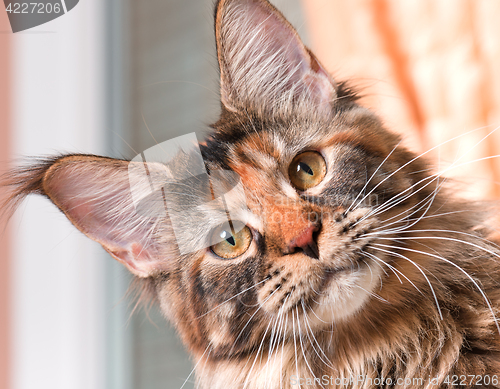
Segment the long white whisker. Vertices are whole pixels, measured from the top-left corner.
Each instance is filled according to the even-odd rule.
[[[378,250],[386,253],[406,260],[416,267],[423,276],[428,284],[435,301],[439,314],[441,319],[443,319],[441,309],[434,289],[430,281],[427,276],[419,265],[407,257],[399,253],[383,249],[379,247],[380,246],[388,248],[393,248],[393,246],[391,246],[380,244],[374,243],[373,242],[372,247]]]
[[[408,251],[422,254],[430,256],[435,258],[440,259],[460,270],[474,285],[478,290],[486,303],[491,313],[496,326],[500,335],[500,326],[496,316],[489,300],[483,291],[475,280],[464,270],[458,265],[442,256],[434,254],[419,250],[416,250],[404,247],[383,245],[383,246],[396,248]],[[381,245],[380,243],[376,245]],[[479,247],[481,246],[476,246]]]
[[[400,282],[401,284],[403,283],[400,277],[399,277],[397,273],[398,273],[410,283],[419,293],[423,295],[423,293],[407,276],[398,269],[389,264],[376,256],[375,255],[365,251],[361,251],[366,255],[367,255],[371,258],[389,267],[393,272]]]
[[[303,300],[301,301],[305,319],[305,324],[308,329],[307,334],[313,348],[313,349],[323,363],[327,366],[331,368],[335,367],[328,361],[328,357],[323,350],[320,345],[316,338],[312,329],[309,322],[309,317],[307,313],[305,305]],[[323,358],[317,351],[309,335],[310,334],[311,335],[314,341],[314,342],[320,351],[322,355],[326,358],[326,362]]]
[[[300,345],[303,357],[306,364],[306,365],[311,373],[312,377],[315,378],[316,378],[315,374],[312,369],[309,363],[305,354],[304,347],[302,340],[302,336],[301,331],[299,314],[298,309],[296,309],[297,321],[298,329]],[[319,384],[321,388],[325,388],[324,387],[321,383]]]
[[[242,294],[248,291],[262,283],[268,280],[268,278],[265,278],[265,279],[242,291],[236,294],[230,298],[219,304],[218,305],[207,312],[197,317],[198,318],[204,317],[205,316],[211,312],[218,308],[224,304],[228,302]]]
[[[258,349],[255,356],[254,361],[248,373],[243,385],[243,388],[246,388],[252,373],[253,369],[254,368],[257,361],[260,353],[262,349],[262,347],[268,331],[273,321],[269,321],[269,323],[266,329],[261,341]]]
[[[278,345],[279,339],[279,335],[283,321],[284,315],[284,310],[286,302],[286,300],[280,308],[276,319],[276,324],[273,328],[273,332],[271,334],[271,338],[270,347],[268,355],[268,359],[267,364],[270,361],[272,354],[274,350]]]
[[[396,229],[392,229],[384,230],[384,228],[393,225],[400,223],[402,219],[390,223],[381,225],[381,226],[374,228],[370,234],[376,232],[380,232],[384,234],[387,232],[391,234],[395,232],[402,232],[406,231],[406,228]],[[451,211],[442,213],[438,213],[424,216],[419,218],[421,220],[440,217],[447,216],[460,213],[471,212],[466,210],[462,210],[458,211]],[[409,218],[408,221],[410,222],[418,219],[413,219]],[[403,214],[405,212],[401,212],[399,216]]]
[[[367,218],[375,215],[379,215],[391,209],[405,201],[409,198],[416,195],[418,193],[433,183],[434,181],[439,180],[439,177],[432,176],[428,176],[399,193],[390,200],[380,206],[375,208],[362,218],[355,224],[358,224]],[[415,191],[412,191],[413,188],[426,180],[430,181],[419,188]],[[411,192],[400,199],[400,196],[410,191]]]
[[[285,344],[286,340],[286,336],[288,328],[288,320],[285,319],[284,321],[283,338],[281,350],[281,368],[283,368],[283,360]],[[283,374],[281,374],[280,377],[280,387],[284,386],[283,385]],[[288,300],[288,297],[287,297],[284,303],[285,305]]]
[[[180,388],[181,389],[185,386],[189,379],[195,371],[198,366],[204,357],[207,351],[210,347],[210,343],[206,348],[204,352],[189,374]]]
[[[410,217],[419,212],[424,208],[427,207],[427,208],[414,223],[404,228],[410,228],[421,220],[426,215],[433,203],[437,194],[445,181],[444,179],[442,183],[437,185],[435,189],[428,195],[423,199],[409,209],[408,210],[404,210],[396,215],[384,221],[385,222],[384,227],[387,228],[388,226],[396,224],[401,222],[403,220],[400,217],[409,211],[412,212],[405,217],[408,221]],[[392,223],[387,224],[388,221],[395,219],[396,218],[400,218]],[[417,207],[417,209],[413,209]],[[377,214],[376,212],[373,214]]]
[[[412,240],[421,239],[440,240],[438,239],[462,243],[471,246],[486,252],[494,256],[495,257],[500,259],[500,254],[486,248],[470,242],[463,240],[452,238],[447,237],[431,236],[415,236],[411,237],[398,237],[398,240]],[[423,232],[434,231],[432,230],[415,230],[413,231],[402,231],[402,233],[415,232]],[[472,234],[462,233],[456,230],[455,233],[461,234],[469,236],[480,239],[482,239]],[[379,239],[387,240],[391,240],[393,239],[381,237],[379,235]],[[444,231],[449,232],[455,232],[452,230],[449,231],[445,230],[436,230],[435,232],[439,231],[444,232]],[[486,242],[490,243],[494,246],[494,243],[486,240],[487,239],[481,238]]]
[[[498,155],[481,158],[461,164],[457,164],[461,159],[500,128],[500,127],[497,127],[489,133],[463,154],[447,168],[442,171],[422,179],[408,188],[401,192],[389,201],[376,208],[363,217],[358,223],[375,214],[379,214],[388,210],[399,204],[420,191],[440,178],[445,173],[460,166],[466,165],[475,162],[498,157]],[[426,152],[416,157],[393,172],[376,185],[367,195],[368,196],[381,184],[410,163],[437,147],[432,148]],[[399,197],[421,183],[430,179],[430,181],[414,192],[412,192],[401,199],[394,203]],[[359,206],[360,202],[355,206]],[[456,139],[454,138],[450,140]]]
[[[415,157],[408,162],[404,164],[397,169],[386,177],[373,188],[364,198],[365,198],[371,194],[384,182],[390,178],[395,174],[416,160],[422,157],[435,149],[440,147],[443,145],[461,137],[478,130],[487,127],[487,126],[481,128],[475,129],[463,134],[461,134],[442,143],[426,151]],[[469,150],[460,157],[456,162],[465,156],[469,152],[485,139],[494,133],[500,127],[494,128],[494,130],[487,134],[487,136],[481,139],[473,148]],[[357,208],[361,202],[361,201],[356,204],[357,205],[353,208]]]
[[[371,292],[367,290],[359,285],[354,285],[354,287],[355,287],[362,290],[368,294],[369,295],[375,298],[380,301],[385,303],[389,303],[389,301],[388,301],[379,295],[374,292]]]
[[[240,331],[237,337],[233,343],[233,347],[231,350],[233,349],[240,337],[243,333],[245,329],[251,321],[256,314],[260,311],[265,303],[281,288],[276,288],[262,303],[259,307],[250,317],[247,321],[245,325]],[[272,323],[272,321],[269,322]]]
[[[401,143],[401,141],[396,144],[396,145],[380,164],[375,171],[367,181],[356,197],[353,201],[353,202],[345,212],[347,214],[352,208],[356,208],[360,204],[366,199],[366,195],[362,198],[356,206],[354,206],[355,202],[357,201],[359,197],[366,189],[368,185],[376,174]]]
[[[296,376],[299,377],[300,377],[298,367],[297,347],[296,339],[295,320],[295,316],[292,311],[292,324],[294,348],[295,363],[296,371]]]

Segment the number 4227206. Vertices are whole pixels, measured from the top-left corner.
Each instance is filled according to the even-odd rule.
[[[30,14],[28,13],[34,14],[53,13],[58,14],[64,11],[63,10],[60,3],[51,3],[9,3],[6,8],[7,13],[26,14]]]

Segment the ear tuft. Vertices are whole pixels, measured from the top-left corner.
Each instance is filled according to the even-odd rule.
[[[265,0],[220,0],[217,6],[215,24],[217,49],[221,78],[221,100],[226,109],[231,111],[252,110],[264,112],[269,111],[282,111],[288,109],[291,105],[304,104],[315,107],[318,112],[327,113],[331,111],[331,104],[336,97],[335,83],[310,50],[304,46],[295,30],[279,11]]]

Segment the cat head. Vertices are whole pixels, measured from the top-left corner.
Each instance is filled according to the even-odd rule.
[[[383,253],[373,254],[370,246],[378,229],[391,221],[395,229],[433,191],[425,186],[425,167],[400,145],[398,137],[386,131],[373,113],[357,104],[357,98],[346,85],[333,79],[279,11],[265,0],[220,0],[216,6],[215,27],[220,76],[222,113],[211,134],[199,148],[209,177],[219,171],[236,172],[242,192],[229,190],[224,196],[226,203],[239,205],[230,220],[238,227],[225,223],[220,210],[206,206],[195,213],[187,211],[186,199],[195,198],[206,204],[218,197],[209,190],[210,182],[196,176],[173,185],[160,187],[144,204],[157,213],[139,212],[133,196],[134,190],[150,194],[150,176],[163,175],[174,182],[178,172],[190,170],[189,156],[178,156],[176,169],[157,163],[118,160],[86,155],[73,155],[54,158],[21,172],[13,182],[18,188],[13,199],[35,192],[47,196],[80,231],[101,244],[116,259],[122,263],[154,293],[164,313],[176,326],[185,343],[194,354],[201,355],[209,349],[212,358],[233,358],[256,350],[270,334],[269,327],[279,322],[283,336],[310,329],[321,329],[353,324],[355,315],[369,315],[380,307],[380,301],[372,296],[384,294]],[[209,243],[188,251],[179,249],[179,239]],[[406,262],[407,274],[419,272]],[[186,231],[178,231],[184,222]]]

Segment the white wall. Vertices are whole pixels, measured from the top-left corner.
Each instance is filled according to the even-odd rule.
[[[104,279],[104,261],[108,260],[98,245],[81,235],[57,210],[49,201],[40,197],[32,197],[20,208],[12,222],[14,253],[12,271],[13,389],[104,389],[105,336]],[[66,15],[39,27],[13,35],[13,140],[15,157],[40,156],[63,152],[104,153],[104,48],[104,1],[94,0],[83,0]]]

